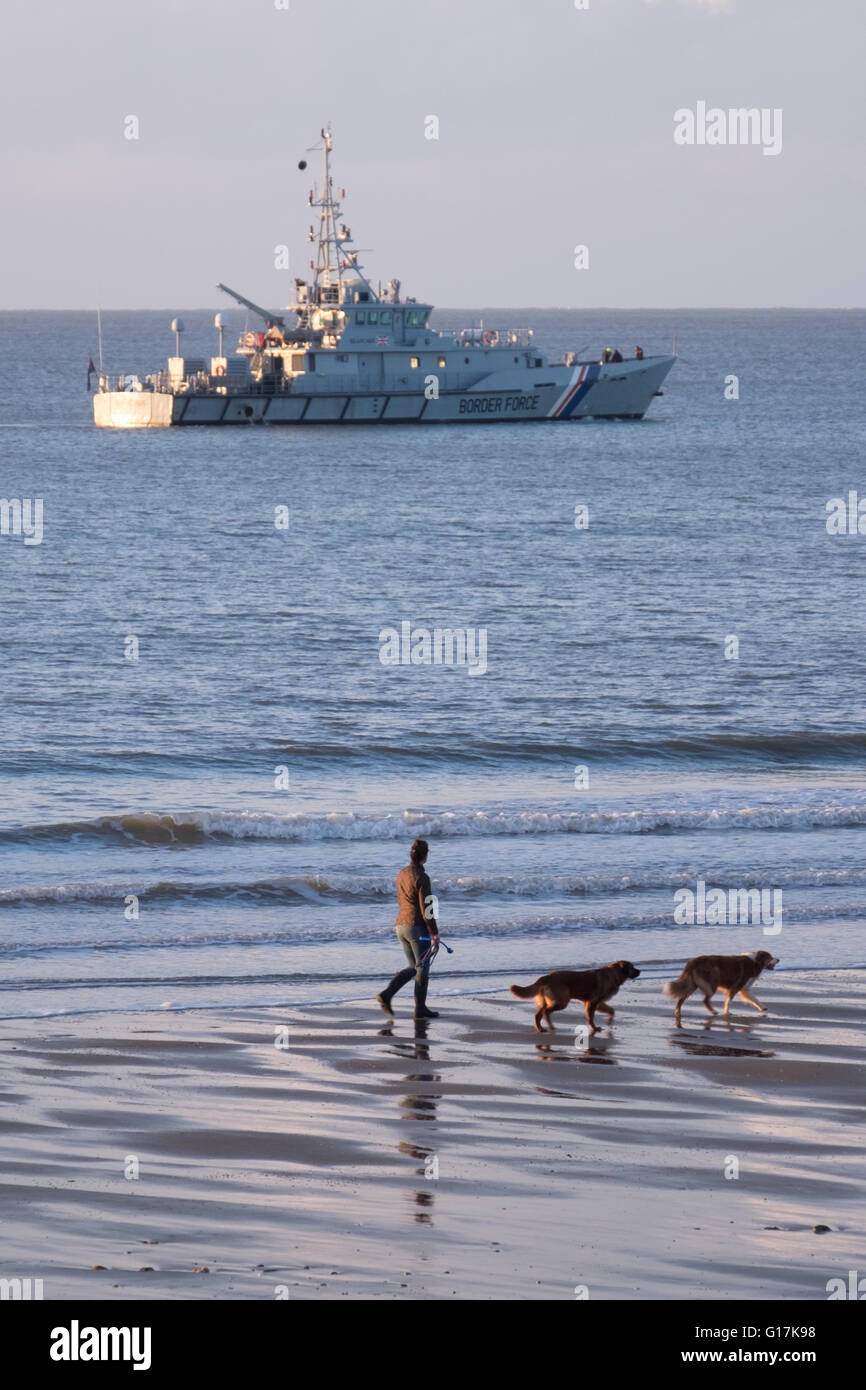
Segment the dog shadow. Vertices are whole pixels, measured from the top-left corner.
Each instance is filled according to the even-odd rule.
[[[774,1051],[750,1047],[739,1047],[701,1041],[699,1035],[708,1033],[712,1029],[723,1029],[728,1035],[735,1034],[743,1035],[746,1039],[752,1032],[759,1020],[748,1018],[740,1021],[730,1018],[717,1017],[707,1019],[690,1031],[686,1030],[682,1022],[675,1025],[675,1031],[669,1039],[669,1044],[680,1048],[692,1055],[715,1056],[723,1057],[734,1056],[741,1056],[769,1058],[776,1055]]]

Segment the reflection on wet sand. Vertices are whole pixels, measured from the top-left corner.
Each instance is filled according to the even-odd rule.
[[[670,1044],[681,1048],[689,1054],[720,1057],[738,1056],[770,1058],[776,1055],[774,1051],[755,1048],[744,1048],[700,1041],[698,1037],[688,1035],[681,1022],[669,1040]],[[722,1028],[729,1034],[733,1032],[747,1035],[752,1032],[757,1020],[747,1020],[743,1022],[735,1022],[729,1018],[715,1018],[705,1020],[697,1031],[705,1033],[714,1028]]]
[[[427,1186],[404,1195],[412,1203],[414,1220],[418,1223],[432,1225],[432,1213],[435,1197],[434,1183],[438,1178],[438,1155],[435,1148],[413,1139],[400,1139],[397,1146],[398,1152],[420,1162],[422,1166],[414,1168],[415,1175],[424,1177]],[[425,1091],[419,1094],[410,1090],[399,1098],[398,1107],[403,1121],[410,1124],[421,1122],[427,1125],[435,1122],[437,1117],[437,1103],[442,1093]],[[389,1050],[403,1057],[407,1056],[422,1062],[430,1062],[430,1050],[427,1034],[427,1020],[414,1020],[414,1038],[394,1041]],[[426,1086],[442,1084],[441,1074],[434,1071],[408,1073],[405,1080],[409,1086],[420,1083]],[[393,1036],[393,1024],[379,1031],[380,1035]],[[419,1138],[429,1138],[429,1131]]]
[[[734,1047],[702,1043],[695,1040],[674,1037],[671,1041],[673,1045],[681,1047],[685,1051],[691,1054],[722,1057],[733,1056],[757,1057],[770,1058],[776,1055],[773,1051]]]
[[[611,1044],[611,1040],[605,1040],[583,1048],[559,1046],[545,1042],[536,1041],[535,1047],[541,1061],[549,1061],[570,1059],[583,1063],[589,1063],[616,1066],[615,1058],[605,1055]]]

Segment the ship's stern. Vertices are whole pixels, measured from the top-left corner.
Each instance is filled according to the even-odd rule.
[[[173,424],[174,396],[163,391],[119,391],[100,391],[93,395],[94,422],[97,426],[115,428],[163,427]]]

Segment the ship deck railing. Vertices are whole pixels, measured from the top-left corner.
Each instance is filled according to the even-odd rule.
[[[155,392],[161,394],[188,395],[213,395],[217,393],[229,395],[263,395],[288,394],[291,388],[291,379],[281,378],[268,378],[258,380],[245,374],[234,374],[217,376],[204,373],[182,378],[167,371],[160,371],[142,377],[135,373],[115,374],[101,374],[98,379],[99,392]]]
[[[514,347],[523,348],[530,348],[534,346],[533,330],[526,328],[518,328],[474,327],[442,330],[445,335],[452,337],[461,348],[488,348],[495,346],[502,348]]]
[[[145,391],[153,393],[186,396],[270,397],[296,394],[335,395],[362,394],[366,396],[415,394],[424,389],[427,374],[419,369],[402,377],[390,378],[387,383],[362,376],[337,373],[331,373],[315,376],[303,373],[294,378],[276,377],[258,380],[247,376],[213,376],[201,374],[188,378],[181,378],[164,371],[140,377],[134,374],[102,374],[99,379],[99,392]],[[439,391],[469,390],[479,379],[479,373],[464,371],[458,372],[438,371]]]

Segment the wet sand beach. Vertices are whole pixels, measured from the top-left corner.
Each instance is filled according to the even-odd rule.
[[[4,1234],[0,1276],[42,1278],[45,1299],[271,1299],[279,1298],[534,1299],[825,1299],[827,1281],[864,1265],[862,971],[777,974],[756,990],[769,1015],[736,1004],[731,1022],[707,1019],[693,998],[677,1031],[656,979],[629,983],[616,999],[617,1017],[587,1048],[574,1035],[583,1013],[573,1004],[553,1037],[534,1034],[531,1007],[503,994],[431,998],[443,1016],[425,1026],[412,1023],[408,993],[391,1028],[371,1001],[282,1009],[171,1012],[5,1022],[0,1081],[0,1217]]]

